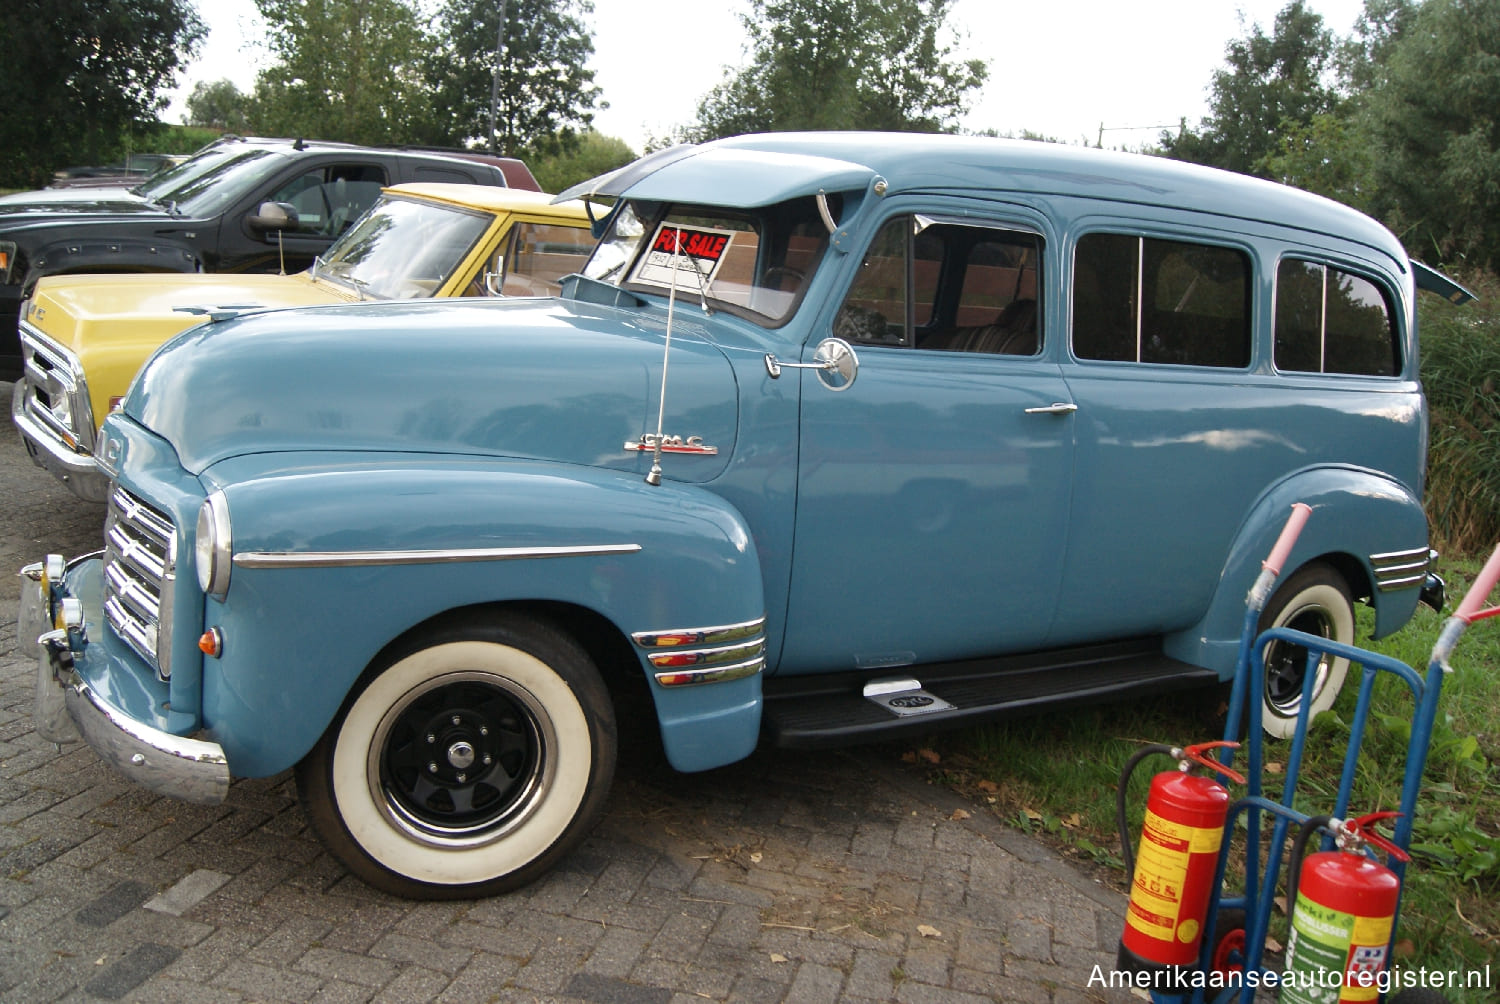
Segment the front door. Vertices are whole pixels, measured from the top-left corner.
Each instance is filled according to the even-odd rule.
[[[805,351],[830,334],[849,340],[860,360],[856,382],[843,393],[829,392],[809,371],[800,372],[802,409],[797,511],[786,641],[779,672],[860,669],[876,674],[907,665],[1028,649],[1045,639],[1056,606],[1070,505],[1073,423],[1069,394],[1056,363],[1046,292],[1045,241],[1039,225],[1020,216],[976,220],[971,206],[963,217],[898,212],[887,219],[860,258],[841,304],[822,318]]]

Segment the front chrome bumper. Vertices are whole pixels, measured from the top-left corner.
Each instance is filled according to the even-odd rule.
[[[35,644],[37,655],[35,718],[38,733],[53,743],[83,740],[108,764],[133,782],[161,794],[200,804],[218,804],[226,798],[230,780],[227,758],[219,744],[182,737],[139,722],[115,707],[79,673],[75,651],[81,633],[54,626],[55,609],[67,593],[69,575],[98,554],[74,560],[60,583],[51,581],[42,563],[23,568],[17,639],[18,649]]]
[[[110,480],[91,454],[77,452],[66,443],[49,427],[39,422],[27,412],[25,405],[25,380],[16,381],[12,394],[12,419],[21,436],[34,463],[51,473],[65,484],[77,496],[85,501],[102,502],[108,499]]]

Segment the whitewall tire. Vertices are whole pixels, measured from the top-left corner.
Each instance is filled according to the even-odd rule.
[[[454,898],[490,895],[527,884],[548,869],[586,834],[601,813],[612,778],[616,754],[615,722],[607,690],[584,651],[564,635],[539,622],[510,618],[490,624],[441,631],[372,672],[296,771],[299,797],[320,838],[347,867],[373,886],[394,894],[419,898]]]
[[[1259,630],[1284,626],[1352,646],[1354,638],[1354,613],[1349,588],[1341,576],[1329,566],[1317,562],[1300,569],[1282,583],[1270,599],[1259,620]],[[1272,737],[1285,738],[1293,734],[1303,695],[1303,685],[1307,672],[1307,649],[1276,640],[1265,651],[1262,695],[1264,732]],[[1309,719],[1332,707],[1342,687],[1348,668],[1348,660],[1325,655],[1316,666],[1317,677],[1311,693]]]

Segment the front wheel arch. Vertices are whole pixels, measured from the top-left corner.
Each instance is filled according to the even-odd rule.
[[[524,886],[548,870],[586,835],[602,812],[614,772],[617,747],[615,716],[606,688],[583,647],[547,623],[512,611],[481,620],[444,625],[391,650],[364,675],[320,740],[295,768],[299,801],[323,843],[350,870],[375,888],[405,897],[441,899],[491,895]]]

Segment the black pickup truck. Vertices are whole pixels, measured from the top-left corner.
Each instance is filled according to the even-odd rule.
[[[0,377],[20,376],[20,349],[15,330],[21,304],[39,279],[47,275],[86,272],[270,272],[303,270],[357,217],[374,202],[383,186],[408,182],[439,181],[540,189],[521,161],[470,153],[402,148],[375,148],[302,140],[225,137],[177,167],[153,176],[135,188],[51,189],[0,197]],[[259,207],[268,202],[281,204],[281,211],[262,218]]]

